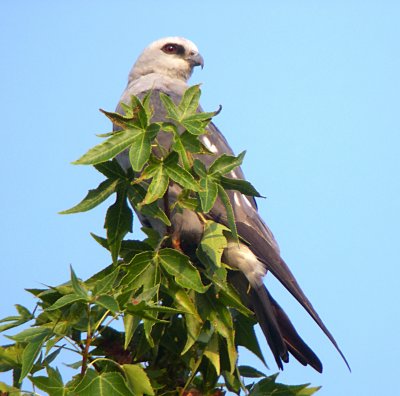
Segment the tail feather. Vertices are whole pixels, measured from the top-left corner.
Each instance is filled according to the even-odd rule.
[[[268,292],[269,298],[274,309],[276,318],[284,340],[291,354],[304,366],[309,365],[321,374],[323,369],[321,361],[308,345],[303,340],[297,332],[287,315],[279,305]]]
[[[283,370],[283,363],[289,362],[289,353],[293,355],[302,365],[309,365],[317,371],[321,373],[323,369],[322,364],[318,357],[304,341],[297,332],[287,315],[279,305],[273,298],[263,284],[257,287],[250,287],[246,277],[239,271],[229,273],[229,279],[232,284],[240,294],[243,302],[254,312],[267,341],[279,369]]]

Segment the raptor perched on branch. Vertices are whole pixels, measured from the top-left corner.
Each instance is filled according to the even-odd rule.
[[[263,283],[263,278],[269,270],[299,302],[320,327],[346,361],[335,340],[303,292],[287,265],[281,257],[278,245],[272,233],[259,215],[254,198],[245,195],[231,189],[228,194],[234,213],[237,231],[241,241],[229,240],[223,254],[223,263],[240,271],[232,271],[229,279],[240,294],[245,304],[253,310],[267,340],[279,368],[283,370],[283,362],[288,362],[290,352],[302,365],[309,365],[319,372],[322,372],[322,364],[316,355],[301,338],[283,310],[273,298]],[[188,87],[187,82],[196,66],[203,66],[203,59],[194,43],[186,39],[178,37],[167,37],[154,42],[148,46],[138,58],[129,75],[128,84],[119,101],[129,105],[132,94],[142,99],[150,90],[152,92],[151,101],[153,109],[153,122],[167,121],[165,109],[162,105],[159,93],[167,94],[175,103],[179,103],[184,92]],[[203,234],[203,222],[197,213],[188,209],[182,211],[170,213],[172,235],[177,247],[186,252],[199,244]],[[210,123],[208,127],[208,134],[201,135],[200,139],[209,152],[220,155],[225,154],[233,155],[232,150],[224,137],[214,124]],[[217,199],[213,207],[204,217],[228,227],[226,210],[221,200]],[[142,223],[155,229],[161,234],[166,234],[166,226],[160,221],[140,216]],[[173,201],[182,189],[172,182],[168,188],[168,199]],[[125,152],[116,157],[126,171],[130,166],[129,155]],[[157,139],[160,145],[171,146],[171,136],[161,132]],[[227,175],[233,179],[245,179],[241,169],[237,167]],[[214,158],[210,155],[201,157],[205,165],[209,166]],[[123,107],[119,104],[116,111],[123,114]]]

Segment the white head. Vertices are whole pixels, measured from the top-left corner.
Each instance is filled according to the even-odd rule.
[[[143,76],[154,73],[170,77],[170,78],[182,80],[186,83],[190,77],[195,66],[199,66],[203,67],[204,64],[203,59],[194,43],[182,37],[166,37],[158,40],[150,44],[141,54],[134,65],[129,75],[129,81],[135,80]]]

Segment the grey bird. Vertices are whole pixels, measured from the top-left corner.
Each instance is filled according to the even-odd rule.
[[[254,198],[234,191],[228,191],[229,197],[234,210],[238,233],[244,242],[229,241],[223,255],[223,263],[241,271],[232,271],[229,279],[241,295],[243,301],[255,314],[273,354],[278,367],[283,370],[283,362],[288,362],[290,352],[302,365],[309,365],[319,372],[322,372],[322,363],[316,355],[301,338],[283,310],[273,298],[263,283],[263,278],[269,270],[297,300],[314,320],[333,344],[348,366],[345,358],[332,335],[324,324],[297,282],[292,273],[280,255],[280,251],[272,233],[259,215]],[[153,122],[166,121],[166,114],[159,97],[159,91],[167,94],[177,104],[188,87],[187,83],[195,66],[204,66],[203,59],[194,43],[182,37],[168,37],[153,42],[142,52],[130,72],[127,86],[119,102],[129,104],[133,94],[141,98],[148,92],[152,91],[151,101],[154,111]],[[203,223],[196,213],[184,208],[184,212],[171,212],[173,238],[177,239],[183,251],[197,246],[201,239],[203,231]],[[201,142],[213,153],[234,155],[232,150],[224,137],[214,124],[210,123],[208,127],[208,134],[200,136]],[[228,227],[226,212],[222,203],[218,199],[211,211],[205,217]],[[165,234],[166,228],[160,221],[140,217],[142,224],[155,228],[160,234]],[[116,157],[121,166],[126,170],[130,168],[128,153],[122,153]],[[173,200],[181,191],[179,186],[171,184],[168,191],[169,199]],[[171,143],[170,135],[161,132],[157,139],[161,144],[168,147]],[[243,171],[237,168],[228,175],[232,178],[244,179]],[[214,160],[213,156],[202,156],[203,161],[207,167]],[[122,107],[118,105],[116,112],[123,113]]]

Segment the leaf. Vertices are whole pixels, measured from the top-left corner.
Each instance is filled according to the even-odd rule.
[[[121,245],[121,241],[128,232],[132,232],[132,226],[133,216],[131,211],[126,202],[126,191],[122,192],[118,191],[115,203],[108,208],[104,226],[107,230],[107,239],[113,262],[117,261]]]
[[[249,396],[263,396],[267,395],[292,396],[304,396],[311,395],[318,391],[321,387],[308,388],[309,384],[300,385],[292,386],[276,383],[277,374],[264,378],[253,386],[250,391]]]
[[[94,295],[99,295],[101,294],[110,292],[113,288],[116,280],[119,273],[119,268],[117,268],[117,269],[111,272],[111,273],[96,281],[94,285],[93,292]]]
[[[0,372],[4,372],[20,367],[22,359],[22,356],[24,348],[22,344],[18,343],[7,346],[0,346]]]
[[[163,197],[168,188],[169,180],[164,168],[164,164],[160,163],[156,173],[155,173],[151,182],[148,188],[147,193],[142,203],[143,204],[150,204],[154,202],[160,198]]]
[[[109,179],[115,180],[116,179],[126,178],[126,174],[119,164],[114,158],[113,160],[104,162],[94,165],[94,167],[97,171],[101,173]]]
[[[46,368],[47,376],[30,377],[30,379],[35,386],[49,394],[51,396],[64,396],[67,394],[63,382],[62,378],[57,368],[55,370],[51,367],[47,366]]]
[[[134,171],[140,172],[147,161],[149,160],[151,152],[151,142],[153,137],[154,139],[153,133],[154,133],[153,129],[150,129],[150,135],[146,129],[137,134],[132,142],[129,152],[129,157],[131,166]]]
[[[20,315],[18,316],[11,316],[4,318],[0,320],[0,323],[11,322],[0,326],[0,332],[3,332],[12,328],[20,326],[20,325],[25,323],[30,320],[33,319],[33,316],[28,309],[19,304],[15,304],[15,306],[17,310]]]
[[[158,258],[162,266],[170,275],[174,276],[176,282],[181,286],[190,289],[194,290],[200,293],[204,293],[207,289],[202,283],[201,280],[200,275],[196,268],[191,264],[188,257],[181,253],[173,249],[166,248],[159,251]]]
[[[224,338],[227,344],[227,349],[230,365],[230,372],[233,373],[235,369],[236,365],[237,357],[237,350],[234,343],[235,335],[231,315],[228,308],[219,303],[214,303],[213,306],[214,309],[210,312],[210,321],[213,326],[217,332],[219,334]]]
[[[228,224],[233,237],[237,242],[239,239],[235,219],[235,217],[231,202],[230,203],[229,197],[223,188],[219,185],[218,186],[218,195],[225,207],[227,216]]]
[[[47,308],[46,307],[46,311],[50,311],[59,309],[65,306],[70,305],[75,302],[81,301],[85,301],[88,299],[83,297],[74,293],[75,294],[71,294],[65,295],[58,299],[54,304]]]
[[[85,197],[82,201],[73,207],[67,210],[59,212],[59,214],[69,214],[83,212],[88,211],[92,209],[100,204],[108,198],[111,194],[115,192],[119,181],[118,179],[115,180],[107,179],[100,184],[96,189],[89,190],[88,194]]]
[[[43,334],[43,337],[34,340],[29,342],[26,346],[23,352],[22,357],[22,361],[21,372],[19,380],[21,382],[28,374],[31,370],[36,359],[38,357],[42,347],[46,339],[47,335]]]
[[[186,151],[188,151],[192,153],[203,153],[203,148],[202,144],[197,137],[193,135],[186,131],[180,135],[180,138],[183,145]]]
[[[153,260],[154,256],[154,252],[150,251],[146,251],[135,255],[131,262],[125,266],[127,272],[126,276],[122,280],[123,285],[132,289],[134,283],[137,288],[145,284],[146,278],[152,271],[149,271],[151,266],[154,266]]]
[[[87,371],[84,377],[77,387],[75,388],[74,393],[80,396],[131,396],[135,396],[128,387],[122,375],[117,372],[107,372],[98,374],[92,370],[87,370]]]
[[[101,163],[106,161],[114,157],[132,144],[137,134],[138,134],[142,131],[135,129],[128,129],[115,134],[105,141],[97,145],[91,149],[85,154],[77,160],[73,162],[73,164],[88,165],[92,165]]]
[[[214,182],[211,177],[205,177],[200,180],[200,187],[201,189],[198,193],[200,198],[202,209],[204,213],[208,213],[213,207],[218,194],[218,184]]]
[[[218,336],[215,332],[211,338],[204,351],[204,355],[207,357],[214,367],[216,371],[217,375],[220,375],[220,362]]]
[[[227,241],[224,235],[223,231],[228,229],[226,227],[218,223],[211,221],[207,221],[205,225],[203,236],[198,249],[205,255],[209,262],[218,267],[222,266],[221,265],[221,259],[223,252],[227,245]]]
[[[70,265],[71,283],[72,287],[75,292],[76,295],[83,299],[88,300],[88,293],[86,289],[83,285],[82,283],[77,277],[72,267]]]
[[[141,396],[145,394],[148,395],[153,395],[155,394],[148,377],[143,367],[137,364],[136,365],[130,364],[124,364],[122,367],[126,377],[128,384],[133,392],[137,396]]]
[[[266,376],[265,374],[261,372],[250,366],[243,365],[238,367],[239,371],[241,376],[248,378],[261,378]]]
[[[129,199],[133,206],[142,214],[147,216],[156,218],[161,220],[165,224],[169,226],[171,225],[170,221],[166,215],[159,206],[157,202],[152,203],[148,205],[140,205],[144,199],[146,195],[146,191],[141,185],[136,184],[128,187],[128,191],[127,189]]]
[[[125,332],[124,347],[125,351],[127,349],[132,339],[133,335],[141,320],[141,318],[137,316],[132,315],[125,313],[123,317],[124,327]]]
[[[258,197],[262,197],[260,194],[248,181],[240,179],[234,179],[221,176],[220,181],[222,186],[226,189],[232,190],[236,190],[246,195]]]
[[[243,159],[245,155],[245,150],[237,156],[237,157],[225,154],[223,154],[216,159],[210,167],[208,171],[210,175],[218,174],[220,175],[224,175],[242,164]]]
[[[171,153],[164,162],[164,166],[166,174],[173,180],[184,188],[195,191],[199,191],[199,187],[193,176],[187,171],[185,169],[178,165],[178,155],[175,153]]]
[[[105,295],[101,295],[96,299],[96,303],[101,306],[113,313],[117,313],[119,310],[118,302],[111,296]]]
[[[24,330],[19,333],[12,336],[6,336],[9,338],[18,342],[25,342],[27,343],[32,342],[46,338],[47,336],[51,334],[51,330],[47,328],[43,327],[31,327]]]
[[[209,120],[205,121],[201,120],[195,115],[188,117],[181,121],[181,123],[189,133],[190,133],[197,136],[207,133],[205,128],[209,122]]]
[[[187,335],[186,343],[180,355],[184,355],[194,344],[198,339],[200,335],[203,325],[201,318],[200,317],[200,321],[195,315],[190,314],[186,314],[185,316],[186,328],[186,337]]]
[[[234,319],[235,330],[235,341],[237,345],[240,345],[246,348],[253,353],[266,365],[266,363],[260,347],[254,330],[254,326],[256,322],[254,319],[250,318],[236,312]]]
[[[160,98],[166,111],[167,111],[168,118],[178,121],[180,116],[179,110],[178,108],[169,96],[162,92],[160,92]]]
[[[200,89],[200,85],[195,85],[190,87],[185,91],[181,100],[178,107],[180,114],[180,118],[183,119],[190,115],[196,112],[199,105],[199,101],[201,93]]]
[[[133,111],[132,113],[137,117],[133,117],[134,123],[135,125],[142,129],[146,128],[148,124],[148,119],[146,111],[141,101],[137,96],[133,95],[131,97],[131,107]]]

